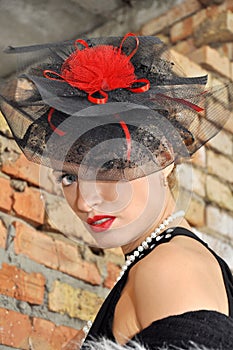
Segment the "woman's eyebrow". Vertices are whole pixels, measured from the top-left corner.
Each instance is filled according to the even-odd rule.
[[[53,175],[58,174],[62,174],[65,172],[62,170],[53,169],[52,172]]]
[[[74,171],[67,169],[68,170],[62,169],[64,170],[60,169],[53,169],[52,171],[53,175],[71,175],[78,176],[78,172],[73,170]]]

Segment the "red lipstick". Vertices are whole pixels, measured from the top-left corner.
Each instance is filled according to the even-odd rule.
[[[95,232],[103,232],[109,229],[116,217],[115,216],[103,215],[97,215],[92,218],[88,218],[87,221],[87,222],[91,227],[91,229]]]

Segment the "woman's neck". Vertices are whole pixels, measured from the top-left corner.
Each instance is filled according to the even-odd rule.
[[[174,198],[173,197],[169,189],[167,191],[167,197],[166,204],[163,211],[161,213],[156,219],[152,226],[142,234],[139,238],[134,241],[127,244],[121,247],[122,250],[125,255],[134,250],[156,229],[160,224],[174,212],[175,204]],[[179,226],[184,227],[190,229],[190,227],[187,221],[183,218],[178,218],[166,227],[166,229],[172,226]]]

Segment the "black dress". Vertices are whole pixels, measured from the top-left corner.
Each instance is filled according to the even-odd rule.
[[[233,350],[233,280],[231,272],[227,264],[204,242],[194,234],[188,230],[183,228],[178,227],[173,230],[171,237],[166,238],[168,230],[161,234],[161,240],[155,243],[154,250],[159,245],[170,240],[175,236],[182,235],[192,238],[202,243],[215,257],[220,265],[228,298],[229,310],[229,317],[219,312],[204,310],[186,312],[182,314],[167,317],[154,322],[134,336],[130,341],[136,341],[143,345],[148,349],[156,350],[164,346],[168,349],[189,349],[191,344],[194,343],[212,350]],[[89,349],[88,345],[88,341],[96,340],[104,337],[116,342],[112,330],[113,321],[115,308],[127,280],[127,277],[130,269],[128,269],[121,279],[117,283],[111,291],[103,304],[81,349],[85,350]],[[145,256],[149,254],[152,250],[146,250]],[[129,341],[126,345],[130,345]],[[135,265],[136,261],[131,266]]]

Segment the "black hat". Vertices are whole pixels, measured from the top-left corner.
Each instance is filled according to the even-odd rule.
[[[113,37],[81,39],[75,41],[18,48],[8,48],[7,53],[18,53],[21,66],[17,77],[3,84],[0,91],[2,112],[7,121],[18,144],[29,160],[52,167],[73,169],[79,167],[81,176],[107,180],[134,179],[162,169],[173,162],[177,162],[184,158],[188,158],[217,133],[228,119],[229,113],[222,114],[222,107],[229,111],[232,95],[232,83],[213,89],[206,88],[207,76],[197,77],[185,77],[180,75],[176,66],[170,58],[167,47],[156,37],[138,37],[130,32],[123,37]]]

